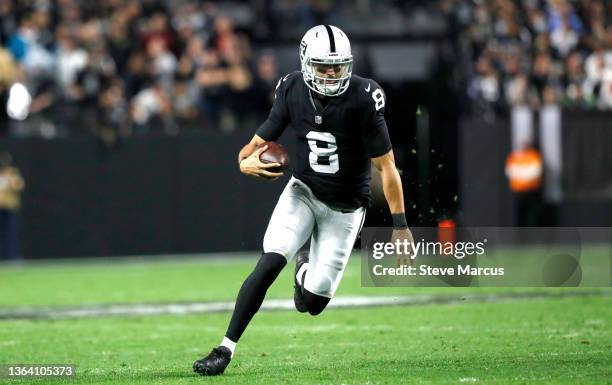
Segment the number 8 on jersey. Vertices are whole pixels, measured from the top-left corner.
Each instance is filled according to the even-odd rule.
[[[309,162],[312,169],[316,172],[330,174],[335,174],[339,169],[339,160],[337,150],[336,138],[333,134],[325,132],[310,131],[306,136],[311,151],[309,154]],[[326,147],[318,147],[320,142],[326,143]]]

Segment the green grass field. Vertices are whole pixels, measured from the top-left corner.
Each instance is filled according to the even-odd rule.
[[[320,316],[312,317],[292,311],[267,311],[258,314],[240,342],[235,358],[223,376],[212,378],[200,377],[191,372],[191,363],[218,344],[226,329],[230,313],[85,318],[52,320],[12,319],[0,320],[0,363],[71,363],[77,365],[77,376],[72,379],[0,379],[0,383],[109,384],[410,384],[612,384],[612,300],[610,289],[578,288],[551,289],[459,288],[360,288],[360,262],[356,258],[349,266],[337,296],[409,295],[418,294],[449,295],[517,292],[580,295],[554,298],[513,299],[490,302],[465,301],[461,303],[367,308],[329,309]],[[231,300],[256,260],[169,259],[148,261],[39,264],[20,266],[0,265],[0,310],[110,304],[149,303],[179,303]],[[269,291],[269,298],[292,298],[291,268],[286,270]]]

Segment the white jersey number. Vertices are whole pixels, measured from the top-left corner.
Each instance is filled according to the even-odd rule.
[[[372,97],[375,103],[375,106],[376,112],[385,106],[385,102],[384,95],[381,89],[377,89],[372,93]]]
[[[309,162],[312,169],[318,173],[335,174],[339,169],[339,160],[337,152],[337,145],[335,136],[330,133],[311,131],[306,136],[311,151],[309,154]],[[328,158],[328,164],[319,164],[319,157],[324,157]],[[316,142],[322,142],[326,143],[326,147],[319,147]]]

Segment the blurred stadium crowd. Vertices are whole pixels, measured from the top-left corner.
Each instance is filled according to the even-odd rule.
[[[0,104],[4,106],[10,97],[9,87],[16,82],[23,83],[31,98],[27,125],[18,125],[10,130],[18,136],[39,135],[50,138],[77,132],[91,132],[110,141],[122,136],[157,131],[173,135],[185,126],[228,131],[244,126],[253,127],[265,117],[272,101],[272,91],[279,76],[278,63],[273,50],[253,50],[253,42],[278,41],[280,36],[295,43],[308,27],[323,22],[341,25],[353,36],[366,37],[395,35],[398,39],[423,31],[434,24],[427,15],[437,14],[459,29],[460,46],[470,57],[467,92],[471,99],[483,105],[504,108],[510,105],[528,105],[535,108],[545,103],[592,108],[612,108],[612,2],[603,0],[481,0],[395,1],[262,0],[223,2],[196,0],[165,1],[161,0],[0,0]],[[7,131],[6,119],[0,119],[0,130]]]
[[[106,0],[92,1],[64,0],[44,0],[18,1],[2,0],[0,4],[0,88],[8,99],[7,87],[16,80],[25,83],[32,97],[29,119],[39,120],[40,133],[21,133],[48,136],[62,135],[62,127],[77,127],[84,132],[90,131],[110,137],[160,129],[173,135],[181,124],[197,121],[198,127],[220,127],[225,130],[233,130],[237,118],[261,118],[261,113],[269,109],[273,89],[278,76],[274,54],[264,52],[254,59],[251,55],[249,38],[235,28],[230,14],[238,16],[242,8],[239,4],[223,13],[215,3],[195,1],[174,1],[170,2]]]
[[[468,88],[468,95],[478,102],[499,107],[525,105],[535,109],[542,105],[556,103],[566,107],[612,109],[612,2],[607,0],[471,0],[444,1],[445,9],[456,16],[463,30],[464,46],[469,50],[473,64],[473,72]]]
[[[0,105],[5,106],[10,96],[9,86],[17,82],[24,85],[15,94],[32,100],[27,113],[19,110],[12,115],[19,120],[27,118],[28,124],[8,123],[5,108],[0,108],[0,133],[10,132],[16,136],[40,136],[49,138],[82,133],[93,133],[111,142],[120,137],[160,130],[172,136],[185,128],[212,129],[230,132],[240,127],[252,127],[266,117],[272,101],[274,87],[279,77],[277,60],[274,50],[265,50],[266,42],[291,41],[294,46],[306,29],[318,23],[353,23],[352,30],[363,29],[361,21],[371,12],[371,2],[315,0],[254,0],[250,1],[160,0],[0,0]],[[394,2],[386,0],[376,4],[377,13],[382,19],[394,14]],[[264,42],[263,49],[253,50],[253,41]],[[395,18],[394,26],[400,26],[402,20]]]

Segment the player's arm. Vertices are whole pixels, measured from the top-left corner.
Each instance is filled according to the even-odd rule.
[[[396,167],[393,152],[392,150],[381,156],[372,158],[372,163],[376,169],[380,171],[382,183],[383,191],[391,213],[393,216],[398,218],[398,227],[401,223],[401,218],[403,218],[403,226],[407,227],[405,216],[403,192],[400,175]],[[394,227],[396,221],[394,218]]]
[[[268,147],[257,148],[266,141],[275,141],[282,134],[289,122],[289,116],[285,100],[285,85],[283,79],[287,79],[289,75],[278,80],[275,92],[275,100],[269,115],[265,122],[259,127],[250,142],[241,149],[238,155],[238,160],[241,172],[246,175],[270,180],[274,180],[283,175],[283,173],[272,172],[267,170],[281,165],[277,163],[262,163],[259,157]]]
[[[265,146],[258,148],[265,140],[257,135],[254,135],[250,142],[241,149],[238,156],[238,161],[241,172],[245,175],[270,180],[274,180],[283,175],[283,173],[269,171],[268,169],[281,166],[277,163],[262,163],[259,156],[268,148]]]
[[[376,157],[371,159],[372,163],[376,169],[380,170],[383,191],[392,216],[394,230],[392,236],[392,243],[399,239],[402,243],[405,239],[411,245],[414,243],[412,234],[408,227],[405,214],[403,190],[400,176],[395,164],[394,156],[392,149],[390,151],[381,156]],[[413,257],[411,253],[408,255],[397,255],[397,261],[398,267],[402,262],[401,257],[405,257],[403,263],[412,265]]]
[[[364,134],[364,143],[368,154],[375,168],[380,171],[384,195],[388,203],[391,213],[393,216],[394,227],[399,228],[407,228],[401,179],[396,167],[391,143],[384,115],[385,105],[385,94],[381,87],[374,80],[369,80],[366,90],[368,93],[364,94],[365,98],[363,102],[364,106],[366,124]]]

